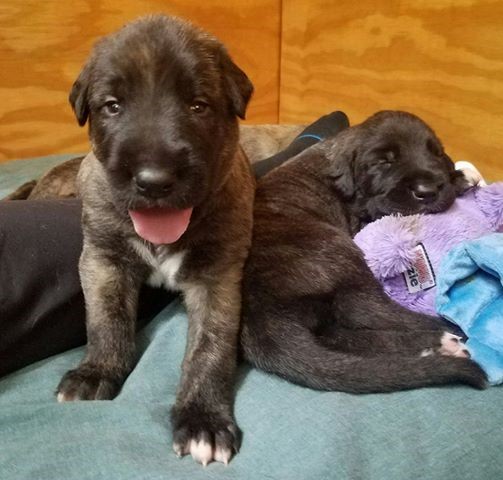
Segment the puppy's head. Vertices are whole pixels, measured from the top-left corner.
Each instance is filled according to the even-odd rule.
[[[340,138],[336,138],[335,147],[330,153],[332,173],[337,188],[348,198],[353,198],[364,216],[370,221],[392,213],[410,214],[443,211],[452,204],[456,196],[464,191],[468,186],[463,174],[455,170],[453,163],[444,151],[442,144],[430,127],[417,117],[406,112],[384,111],[374,115],[364,122],[340,134]]]
[[[215,38],[179,19],[160,15],[143,18],[127,25],[116,33],[104,38],[95,47],[90,58],[73,86],[70,95],[70,101],[81,127],[89,120],[91,141],[95,155],[104,167],[116,199],[128,209],[167,207],[178,209],[192,208],[202,203],[212,190],[224,180],[237,147],[238,137],[237,117],[243,118],[253,87],[246,75],[233,63],[225,49]]]

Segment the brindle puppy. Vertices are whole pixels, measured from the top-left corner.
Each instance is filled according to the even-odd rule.
[[[468,358],[458,337],[446,332],[441,320],[406,310],[389,299],[366,265],[362,254],[350,237],[364,224],[387,214],[400,213],[438,212],[449,207],[457,194],[466,187],[462,173],[456,172],[435,133],[417,117],[403,112],[380,112],[360,125],[346,130],[333,139],[312,147],[260,180],[255,199],[253,241],[246,267],[243,288],[243,323],[241,339],[245,358],[258,367],[297,383],[317,389],[353,392],[383,392],[453,382],[465,382],[479,388],[485,387],[486,379],[482,370]]]
[[[239,431],[233,415],[233,392],[240,312],[242,271],[251,241],[254,183],[248,161],[238,146],[238,116],[243,118],[253,88],[249,79],[232,61],[225,49],[215,38],[176,18],[154,16],[136,21],[98,43],[71,91],[70,100],[81,126],[89,119],[93,152],[84,159],[79,175],[79,184],[83,205],[84,246],[80,262],[80,274],[86,300],[88,345],[86,356],[77,368],[66,373],[56,390],[60,401],[114,398],[135,362],[135,321],[140,285],[144,282],[182,291],[189,317],[189,331],[180,387],[172,413],[175,452],[179,455],[189,453],[202,464],[215,460],[227,463],[239,446]]]

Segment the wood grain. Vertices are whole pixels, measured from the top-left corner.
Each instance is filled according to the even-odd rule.
[[[248,113],[248,121],[256,123],[276,123],[278,119],[280,15],[280,0],[234,0],[230,2],[223,0],[169,0],[74,0],[67,2],[59,0],[1,0],[0,5],[0,161],[11,159],[66,152],[83,152],[89,149],[85,130],[78,127],[67,100],[69,90],[96,39],[117,29],[126,22],[144,14],[161,12],[178,15],[189,19],[219,37],[227,46],[234,59],[249,75],[255,86],[255,94]]]
[[[280,122],[306,122],[333,109],[343,109],[355,124],[374,112],[383,109],[402,109],[418,114],[435,128],[453,159],[470,159],[492,180],[503,179],[503,2],[484,0],[429,0],[419,1],[338,0],[291,0],[283,3],[283,29],[280,98]]]
[[[336,108],[346,111],[354,124],[380,109],[404,109],[420,115],[434,127],[454,159],[464,158],[475,162],[489,179],[503,179],[503,60],[503,2],[492,0],[355,1],[311,0],[247,0],[199,2],[195,0],[77,0],[70,2],[55,0],[4,0],[0,5],[0,160],[64,152],[79,152],[88,150],[86,131],[77,126],[67,101],[68,91],[95,40],[139,15],[156,12],[171,13],[186,17],[215,34],[226,44],[237,62],[251,77],[257,89],[248,114],[249,123],[303,123]]]

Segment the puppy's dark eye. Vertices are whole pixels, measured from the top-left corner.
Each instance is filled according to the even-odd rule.
[[[201,101],[197,100],[199,101],[195,101],[190,105],[190,109],[193,113],[200,114],[204,113],[208,110],[209,106],[206,102]]]
[[[122,108],[120,104],[116,100],[113,100],[106,102],[103,107],[104,110],[107,115],[111,116],[115,116],[119,114],[121,112]]]

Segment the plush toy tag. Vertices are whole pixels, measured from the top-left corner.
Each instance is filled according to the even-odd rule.
[[[415,260],[409,268],[403,273],[409,293],[416,293],[420,291],[430,289],[436,285],[435,278],[428,256],[424,247],[422,244],[418,244],[414,249]]]

